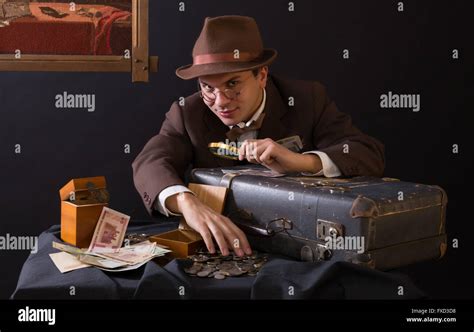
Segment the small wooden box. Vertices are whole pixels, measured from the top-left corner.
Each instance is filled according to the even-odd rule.
[[[96,177],[74,179],[70,181],[63,187],[59,190],[61,201],[61,239],[70,244],[82,248],[88,248],[103,207],[108,205],[109,197],[106,187],[105,177],[100,176]]]
[[[168,254],[174,258],[185,258],[190,255],[194,254],[198,249],[205,248],[205,244],[200,235],[194,231],[182,229],[178,229],[156,235],[150,237],[149,240],[168,247],[172,252]]]
[[[155,235],[150,237],[149,240],[168,247],[172,251],[169,255],[175,258],[185,258],[190,255],[193,255],[198,249],[207,247],[199,233],[189,228],[183,217],[180,223],[179,229]],[[205,185],[190,183],[188,188],[193,191],[199,199],[202,202],[218,213],[222,213],[228,188],[215,186]]]

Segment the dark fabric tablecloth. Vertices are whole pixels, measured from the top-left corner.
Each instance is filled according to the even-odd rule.
[[[152,260],[137,270],[117,273],[104,271],[91,267],[61,274],[48,255],[59,251],[51,247],[53,241],[59,241],[60,226],[56,225],[39,235],[38,253],[29,255],[22,269],[16,289],[12,295],[11,299],[416,299],[425,297],[422,291],[417,288],[407,276],[396,272],[380,272],[345,262],[324,261],[313,263],[295,261],[272,255],[256,277],[236,277],[223,280],[187,276],[182,269],[183,261],[174,260],[162,267]],[[176,228],[178,224],[173,221],[155,222],[131,222],[127,232],[156,234]]]

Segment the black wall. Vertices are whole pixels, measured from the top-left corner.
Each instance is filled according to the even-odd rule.
[[[229,14],[249,15],[255,17],[260,27],[265,45],[279,50],[279,56],[270,71],[289,77],[322,81],[341,110],[350,114],[359,128],[385,142],[387,163],[385,175],[409,181],[440,185],[447,191],[449,199],[447,221],[449,244],[455,238],[459,240],[459,249],[448,248],[447,256],[439,262],[431,262],[404,269],[420,287],[434,297],[453,298],[473,297],[474,289],[465,264],[471,261],[473,225],[467,212],[469,207],[468,181],[472,167],[471,124],[473,81],[473,67],[472,24],[467,1],[438,2],[426,0],[404,1],[404,12],[397,11],[397,1],[355,0],[320,1],[295,0],[295,12],[288,12],[288,0],[253,0],[223,1],[215,0],[185,1],[186,11],[178,11],[178,0],[150,0],[150,53],[160,56],[160,68],[148,84],[132,84],[129,74],[105,73],[0,73],[0,235],[37,235],[50,226],[60,222],[58,189],[72,178],[102,175],[106,176],[111,194],[111,207],[140,219],[149,219],[133,186],[131,163],[149,138],[159,131],[165,113],[173,101],[194,91],[196,82],[179,80],[174,74],[176,67],[190,63],[192,46],[200,31],[205,17]],[[13,291],[22,265],[29,254],[25,251],[0,251],[0,298],[8,298]],[[387,92],[421,94],[421,110],[416,113],[406,109],[380,109],[380,94]],[[55,109],[54,95],[64,92],[96,95],[96,111]],[[342,59],[343,48],[350,50],[350,59]],[[459,59],[452,59],[452,49],[459,49]],[[21,144],[22,154],[14,154],[15,144]],[[131,144],[131,154],[124,154],[124,144]],[[452,144],[459,144],[459,154],[452,154]]]

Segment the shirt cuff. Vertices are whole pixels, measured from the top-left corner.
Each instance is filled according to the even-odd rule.
[[[181,214],[178,214],[174,213],[167,209],[165,203],[166,199],[172,196],[181,192],[189,192],[193,194],[195,194],[193,192],[186,187],[182,185],[174,185],[166,188],[159,193],[158,198],[159,199],[155,200],[154,208],[164,215],[168,217],[171,215],[172,216],[181,216]]]
[[[324,175],[324,176],[329,178],[341,176],[341,174],[342,174],[337,166],[329,157],[325,152],[317,151],[309,151],[302,153],[305,154],[315,154],[319,156],[321,160],[322,164],[322,170],[317,173],[302,173],[303,175],[310,176],[319,176]]]

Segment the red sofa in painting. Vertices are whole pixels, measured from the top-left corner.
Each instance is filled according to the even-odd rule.
[[[10,22],[8,26],[0,27],[0,54],[14,54],[16,50],[20,50],[22,54],[76,55],[123,55],[126,49],[131,50],[131,40],[132,36],[131,25],[131,12],[122,10],[112,6],[76,4],[76,11],[70,11],[69,3],[46,3],[29,3],[32,16],[19,18]],[[62,18],[57,18],[44,14],[39,7],[46,6],[68,14]],[[101,13],[100,17],[93,18],[79,15],[78,12],[82,7],[95,9]]]

